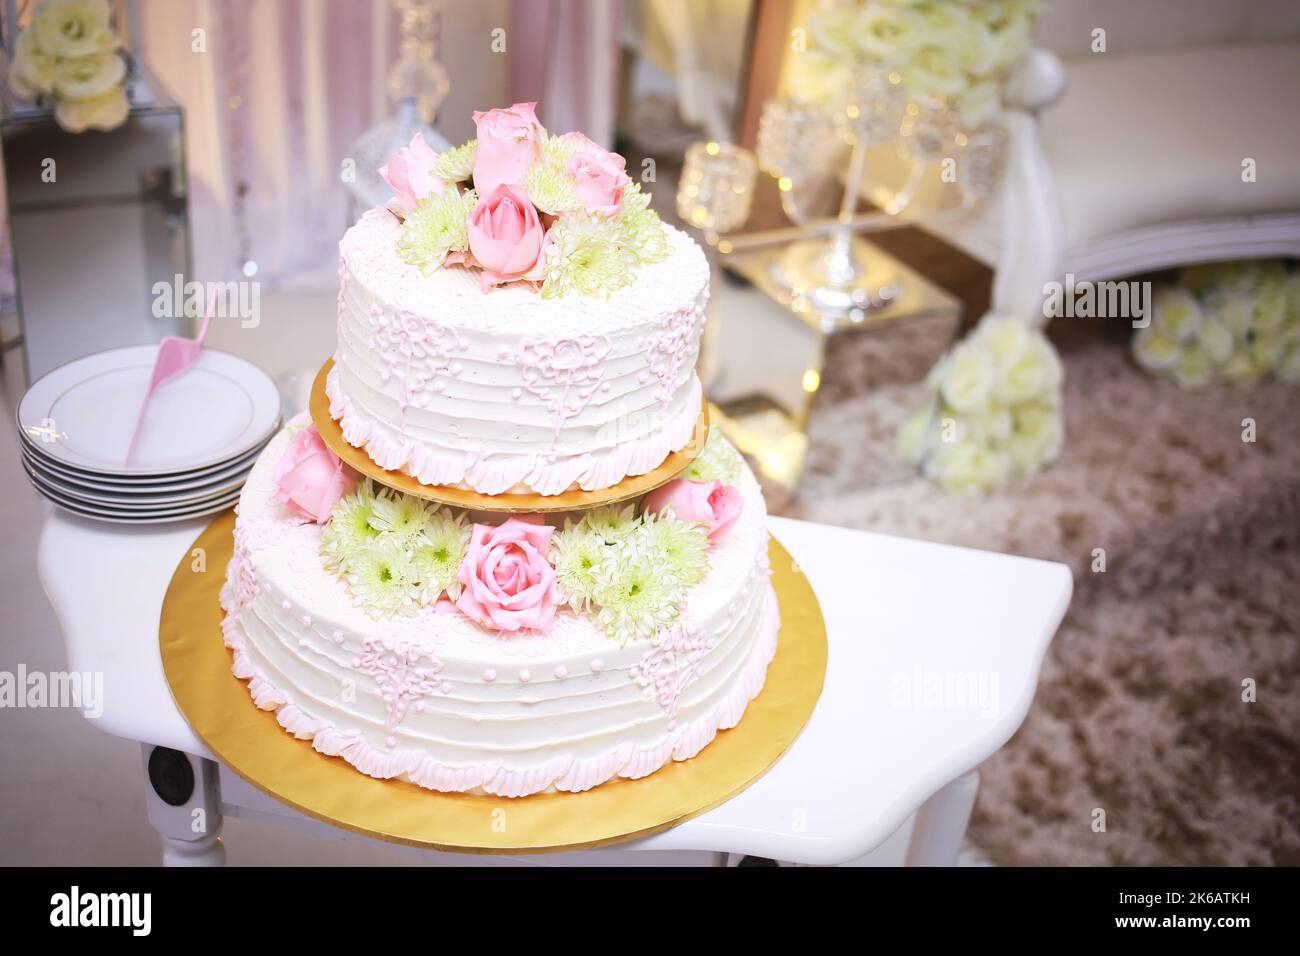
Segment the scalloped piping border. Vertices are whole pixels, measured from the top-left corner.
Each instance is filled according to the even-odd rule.
[[[299,739],[311,741],[313,748],[326,756],[339,756],[365,775],[381,779],[401,778],[427,789],[443,792],[470,792],[509,797],[521,797],[547,790],[581,793],[617,776],[632,779],[647,776],[672,761],[693,759],[719,732],[737,726],[751,700],[761,691],[777,645],[779,614],[775,593],[769,583],[759,632],[752,652],[731,689],[708,716],[680,727],[657,747],[638,749],[627,743],[610,754],[582,760],[563,755],[540,767],[524,771],[510,770],[498,763],[459,768],[447,766],[427,755],[409,751],[388,753],[375,748],[358,731],[343,731],[329,721],[308,716],[258,671],[249,658],[237,618],[229,615],[222,620],[223,643],[232,651],[232,671],[238,679],[245,680],[254,703],[261,709],[275,711],[279,725]]]
[[[441,452],[394,434],[389,427],[363,415],[338,383],[339,365],[335,365],[327,375],[325,388],[331,416],[339,422],[346,442],[365,451],[380,468],[406,473],[425,485],[459,485],[490,496],[521,488],[543,495],[560,494],[575,486],[587,492],[613,486],[625,478],[648,473],[689,442],[698,421],[702,387],[695,377],[690,398],[675,420],[667,421],[655,435],[595,452],[551,460],[549,455],[494,455],[482,458],[472,453]]]

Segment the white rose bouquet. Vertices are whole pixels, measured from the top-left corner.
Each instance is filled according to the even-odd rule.
[[[911,96],[933,104],[953,107],[969,128],[977,127],[997,113],[1001,80],[1029,49],[1033,25],[1046,0],[821,0],[806,22],[807,48],[793,59],[788,80],[791,95],[814,102],[828,102],[852,84],[854,75],[866,70],[901,84]]]
[[[127,117],[129,106],[124,86],[128,66],[120,51],[121,41],[111,27],[109,0],[38,0],[28,29],[18,35],[9,74],[10,87],[19,98],[52,101],[56,121],[66,130],[76,134],[91,128],[106,131],[118,127]]]
[[[1057,457],[1063,444],[1062,405],[1063,371],[1058,357],[1043,333],[1016,319],[989,312],[968,337],[957,345],[931,370],[926,383],[934,394],[932,405],[906,421],[898,436],[899,455],[949,492],[965,493],[986,490],[1012,477],[1032,474]]]
[[[1152,322],[1132,338],[1134,358],[1141,367],[1188,389],[1223,382],[1246,386],[1271,378],[1285,382],[1300,382],[1300,272],[1289,271],[1284,263],[1276,260],[1201,264],[1184,269],[1174,284],[1160,290],[1154,297]]]

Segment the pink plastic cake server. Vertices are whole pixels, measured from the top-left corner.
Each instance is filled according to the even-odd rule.
[[[213,305],[211,301],[197,336],[193,340],[177,336],[165,336],[161,341],[149,384],[127,449],[125,462],[128,466],[132,458],[144,423],[151,398],[161,384],[191,367],[198,358],[212,315]]]

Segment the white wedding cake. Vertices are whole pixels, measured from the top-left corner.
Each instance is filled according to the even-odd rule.
[[[684,472],[640,499],[541,515],[512,515],[492,506],[501,492],[612,491],[626,478],[651,472],[690,441],[702,413],[695,369],[709,281],[704,256],[687,236],[660,224],[616,157],[576,133],[553,138],[536,122],[531,103],[475,115],[478,140],[438,155],[417,138],[381,171],[396,193],[389,208],[369,210],[340,242],[339,341],[327,387],[331,411],[348,443],[364,449],[380,470],[402,470],[426,485],[470,489],[483,497],[473,513],[440,506],[352,473],[302,415],[267,447],[243,491],[222,604],[235,673],[287,731],[376,778],[401,779],[432,790],[522,797],[545,790],[582,791],[617,777],[636,778],[699,753],[719,732],[734,726],[762,687],[776,646],[779,616],[769,577],[765,507],[756,481],[735,449],[714,436]]]

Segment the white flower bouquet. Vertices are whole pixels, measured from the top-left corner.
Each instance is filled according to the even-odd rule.
[[[1151,323],[1132,338],[1133,356],[1140,366],[1187,389],[1222,382],[1248,386],[1271,378],[1285,382],[1300,382],[1300,272],[1289,271],[1284,263],[1276,260],[1201,264],[1184,269],[1175,283],[1156,293]]]
[[[995,114],[999,105],[999,86],[1006,73],[1027,53],[1035,20],[1046,0],[821,0],[807,21],[807,48],[792,58],[788,84],[791,95],[814,102],[828,102],[854,83],[854,76],[866,71],[904,87],[911,96],[933,104],[953,107],[968,127],[977,127]]]
[[[109,0],[37,0],[29,28],[18,35],[9,72],[10,89],[21,99],[52,101],[56,122],[64,129],[75,134],[90,129],[106,131],[116,128],[128,117],[129,105],[124,87],[128,66],[120,52],[121,42],[111,26]]]
[[[906,421],[897,438],[900,456],[949,492],[964,493],[986,490],[1014,477],[1032,474],[1057,457],[1063,444],[1062,405],[1063,371],[1058,357],[1043,333],[1016,319],[988,313],[972,333],[939,361],[926,379],[934,397],[931,406]]]

